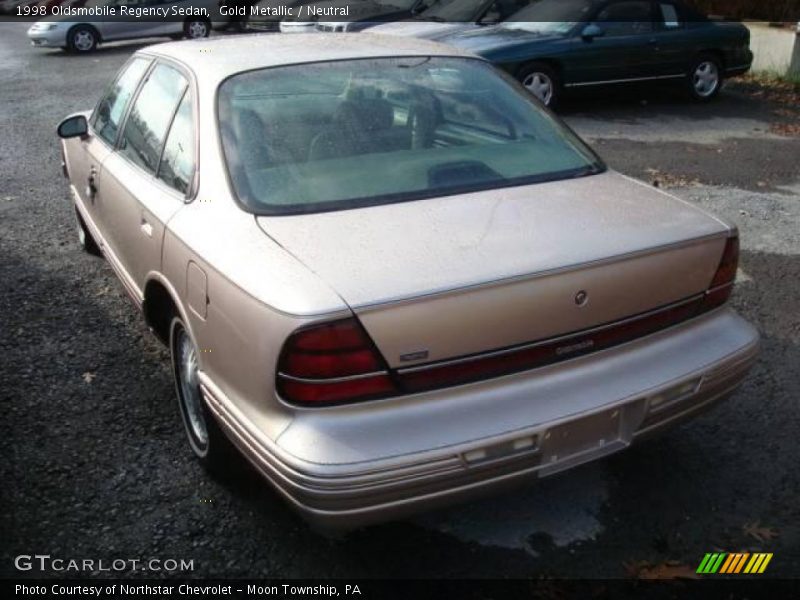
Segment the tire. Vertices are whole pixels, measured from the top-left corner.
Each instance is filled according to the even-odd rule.
[[[75,217],[79,243],[82,249],[87,253],[94,256],[102,257],[102,252],[86,226],[84,221],[76,207],[75,212]]]
[[[181,418],[190,448],[195,456],[210,473],[216,476],[228,476],[241,462],[235,448],[222,431],[204,399],[197,378],[198,370],[198,349],[180,317],[173,317],[170,328],[170,338],[169,342],[173,373]]]
[[[211,30],[211,24],[207,19],[199,18],[194,18],[192,19],[187,19],[184,24],[184,37],[191,39],[199,39],[209,37]]]
[[[539,62],[534,62],[526,65],[520,70],[517,77],[518,81],[544,105],[553,109],[557,104],[561,96],[561,82],[555,70],[547,64]]]
[[[723,71],[720,59],[716,55],[704,53],[697,56],[692,62],[686,77],[686,90],[692,99],[699,102],[706,102],[711,100],[717,96],[723,84]]]
[[[93,52],[96,48],[99,40],[99,36],[96,30],[92,27],[88,25],[78,25],[70,29],[67,35],[67,47],[70,52],[81,54]]]

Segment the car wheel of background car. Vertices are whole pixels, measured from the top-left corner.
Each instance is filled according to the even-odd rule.
[[[76,228],[77,228],[79,244],[83,250],[89,254],[96,256],[102,256],[102,253],[91,234],[88,230],[79,212],[75,209]]]
[[[186,38],[193,39],[204,38],[209,36],[211,27],[209,22],[204,19],[188,19],[184,25],[184,34]]]
[[[688,91],[694,99],[701,101],[707,101],[715,97],[718,93],[722,85],[722,71],[719,60],[716,56],[709,54],[702,54],[696,58],[693,62],[688,74]]]
[[[86,25],[78,25],[69,30],[67,37],[68,47],[70,51],[78,53],[87,53],[95,50],[98,42],[98,36],[97,32],[93,27]]]
[[[560,83],[554,69],[543,63],[531,63],[523,68],[518,75],[518,79],[522,84],[528,90],[542,102],[545,106],[552,107],[556,105],[559,96],[560,88]]]
[[[207,406],[203,397],[198,378],[199,368],[198,350],[181,319],[175,316],[170,329],[170,348],[177,395],[181,416],[189,443],[193,452],[201,461],[206,469],[215,474],[226,474],[236,463],[238,458],[232,445],[220,428]]]

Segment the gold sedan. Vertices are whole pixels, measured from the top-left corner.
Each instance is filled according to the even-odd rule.
[[[166,44],[140,50],[127,62],[92,112],[73,115],[58,127],[83,248],[104,255],[155,333],[170,347],[181,415],[192,451],[212,469],[226,469],[238,450],[308,519],[324,527],[354,527],[447,503],[566,469],[619,450],[730,395],[757,356],[758,333],[726,305],[737,271],[737,230],[681,200],[611,171],[583,142],[524,89],[481,59],[443,45],[392,36],[313,34],[302,36],[265,35]]]

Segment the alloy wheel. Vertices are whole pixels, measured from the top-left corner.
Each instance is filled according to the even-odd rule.
[[[95,39],[93,33],[85,29],[76,32],[73,37],[73,45],[75,49],[81,52],[86,52],[91,50],[95,44]]]
[[[711,96],[715,93],[720,83],[719,70],[716,64],[711,61],[702,61],[697,65],[693,74],[693,83],[695,92],[699,97],[704,98]]]
[[[203,409],[203,400],[198,379],[198,368],[197,353],[193,343],[184,329],[180,328],[177,334],[176,347],[177,353],[176,366],[180,391],[179,398],[189,434],[201,453],[207,449],[209,437]]]
[[[187,29],[187,37],[193,39],[206,37],[208,34],[208,28],[207,24],[203,21],[193,21],[188,24]]]
[[[531,72],[523,79],[522,84],[544,104],[549,105],[553,97],[554,85],[552,80],[547,74],[540,72]]]

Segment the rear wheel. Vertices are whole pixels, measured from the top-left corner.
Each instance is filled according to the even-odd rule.
[[[199,365],[198,350],[181,319],[175,316],[170,329],[170,346],[174,378],[180,411],[186,434],[191,450],[206,468],[213,473],[219,475],[225,474],[238,459],[232,445],[220,428],[205,401],[199,382]]]
[[[188,19],[184,25],[184,37],[191,39],[196,39],[208,37],[210,33],[211,27],[208,20],[200,18],[196,18],[194,19]]]
[[[693,61],[691,66],[687,75],[687,90],[691,97],[696,100],[702,102],[711,100],[719,93],[723,81],[720,60],[712,54],[701,54]]]
[[[98,42],[98,36],[97,32],[93,27],[86,25],[78,25],[69,30],[67,37],[67,46],[69,51],[77,53],[89,53],[96,49]]]
[[[557,103],[560,97],[560,82],[556,73],[550,66],[544,63],[535,62],[527,65],[519,72],[518,79],[523,86],[542,102],[545,106],[554,107]]]

